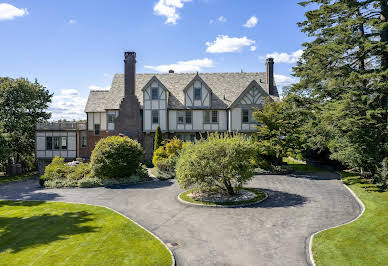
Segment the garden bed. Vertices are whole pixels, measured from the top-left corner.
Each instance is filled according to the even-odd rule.
[[[194,190],[188,190],[178,195],[178,199],[182,202],[194,205],[199,205],[213,207],[241,206],[245,206],[255,204],[264,200],[267,198],[267,194],[254,188],[243,188],[234,196],[225,195],[210,193],[212,194],[206,194],[200,193]]]

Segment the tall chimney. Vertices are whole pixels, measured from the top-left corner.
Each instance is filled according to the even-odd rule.
[[[124,76],[125,76],[124,80],[125,96],[134,95],[135,95],[135,86],[136,66],[136,52],[125,52],[124,55],[125,59],[124,60],[125,65]]]
[[[274,59],[272,58],[267,58],[266,61],[266,89],[270,96],[271,95],[275,95],[274,86]]]

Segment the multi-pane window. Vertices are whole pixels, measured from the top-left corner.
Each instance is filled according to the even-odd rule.
[[[201,88],[194,88],[194,100],[201,100]]]
[[[67,148],[67,137],[66,136],[62,136],[61,139],[61,148],[62,150],[66,150]]]
[[[248,109],[243,109],[242,112],[242,122],[245,123],[249,123],[250,121],[249,113],[250,113]]]
[[[50,136],[51,137],[46,137],[46,150],[52,150],[53,148],[52,137]]]
[[[210,123],[210,112],[208,111],[204,111],[204,123]]]
[[[192,124],[192,111],[181,111],[177,112],[177,123],[180,124]]]
[[[152,110],[151,117],[152,115],[152,124],[159,124],[159,111],[157,110]]]
[[[180,111],[178,112],[177,113],[177,123],[180,124],[184,124],[185,112]]]
[[[60,148],[60,137],[55,136],[54,138],[53,136],[53,145],[55,150],[59,150]]]
[[[212,112],[212,123],[218,123],[218,111],[214,110]]]
[[[83,148],[87,147],[87,138],[86,134],[83,134],[81,137],[81,147]]]
[[[95,124],[94,126],[95,136],[99,136],[100,134],[100,124]]]
[[[115,114],[108,113],[107,115],[107,119],[108,123],[114,123],[115,119]]]
[[[214,110],[210,111],[204,111],[204,123],[218,123],[218,112],[217,110]]]
[[[159,89],[157,88],[152,88],[152,100],[157,100],[159,97]]]
[[[192,124],[192,113],[191,111],[187,111],[185,112],[186,124]]]

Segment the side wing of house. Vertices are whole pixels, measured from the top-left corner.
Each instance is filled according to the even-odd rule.
[[[143,132],[155,132],[159,125],[162,131],[167,131],[167,112],[168,92],[165,86],[154,76],[145,86],[143,89]]]
[[[260,108],[266,99],[269,95],[265,91],[257,82],[253,81],[244,91],[230,107],[229,116],[229,131],[250,132],[255,132],[257,123],[254,119],[252,114],[253,114],[255,108]]]

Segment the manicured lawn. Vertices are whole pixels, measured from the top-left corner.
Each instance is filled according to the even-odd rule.
[[[283,162],[286,162],[294,171],[301,172],[326,172],[327,170],[309,165],[308,165],[304,162],[296,160],[293,159],[293,158],[287,157],[289,158],[283,158]]]
[[[22,180],[30,178],[37,177],[37,172],[31,172],[22,175],[10,176],[1,176],[0,174],[0,184],[3,184],[16,181]]]
[[[125,265],[171,265],[172,259],[168,250],[161,242],[143,229],[124,217],[106,208],[79,204],[43,202],[0,201],[0,265],[7,265]]]
[[[365,205],[366,209],[364,213],[359,219],[352,223],[322,232],[314,237],[312,250],[317,265],[388,265],[388,192],[380,192],[376,186],[367,182],[354,174],[343,172],[342,176],[344,183],[348,185],[357,195]]]
[[[197,201],[187,195],[193,191],[191,190],[186,191],[179,195],[180,199],[181,199],[188,202],[193,203],[205,205],[214,205],[229,206],[247,204],[257,202],[265,198],[266,194],[255,189],[251,188],[244,188],[244,190],[248,190],[256,194],[256,195],[257,196],[250,200],[235,202],[225,202],[219,203],[221,202],[216,203],[204,201]]]

